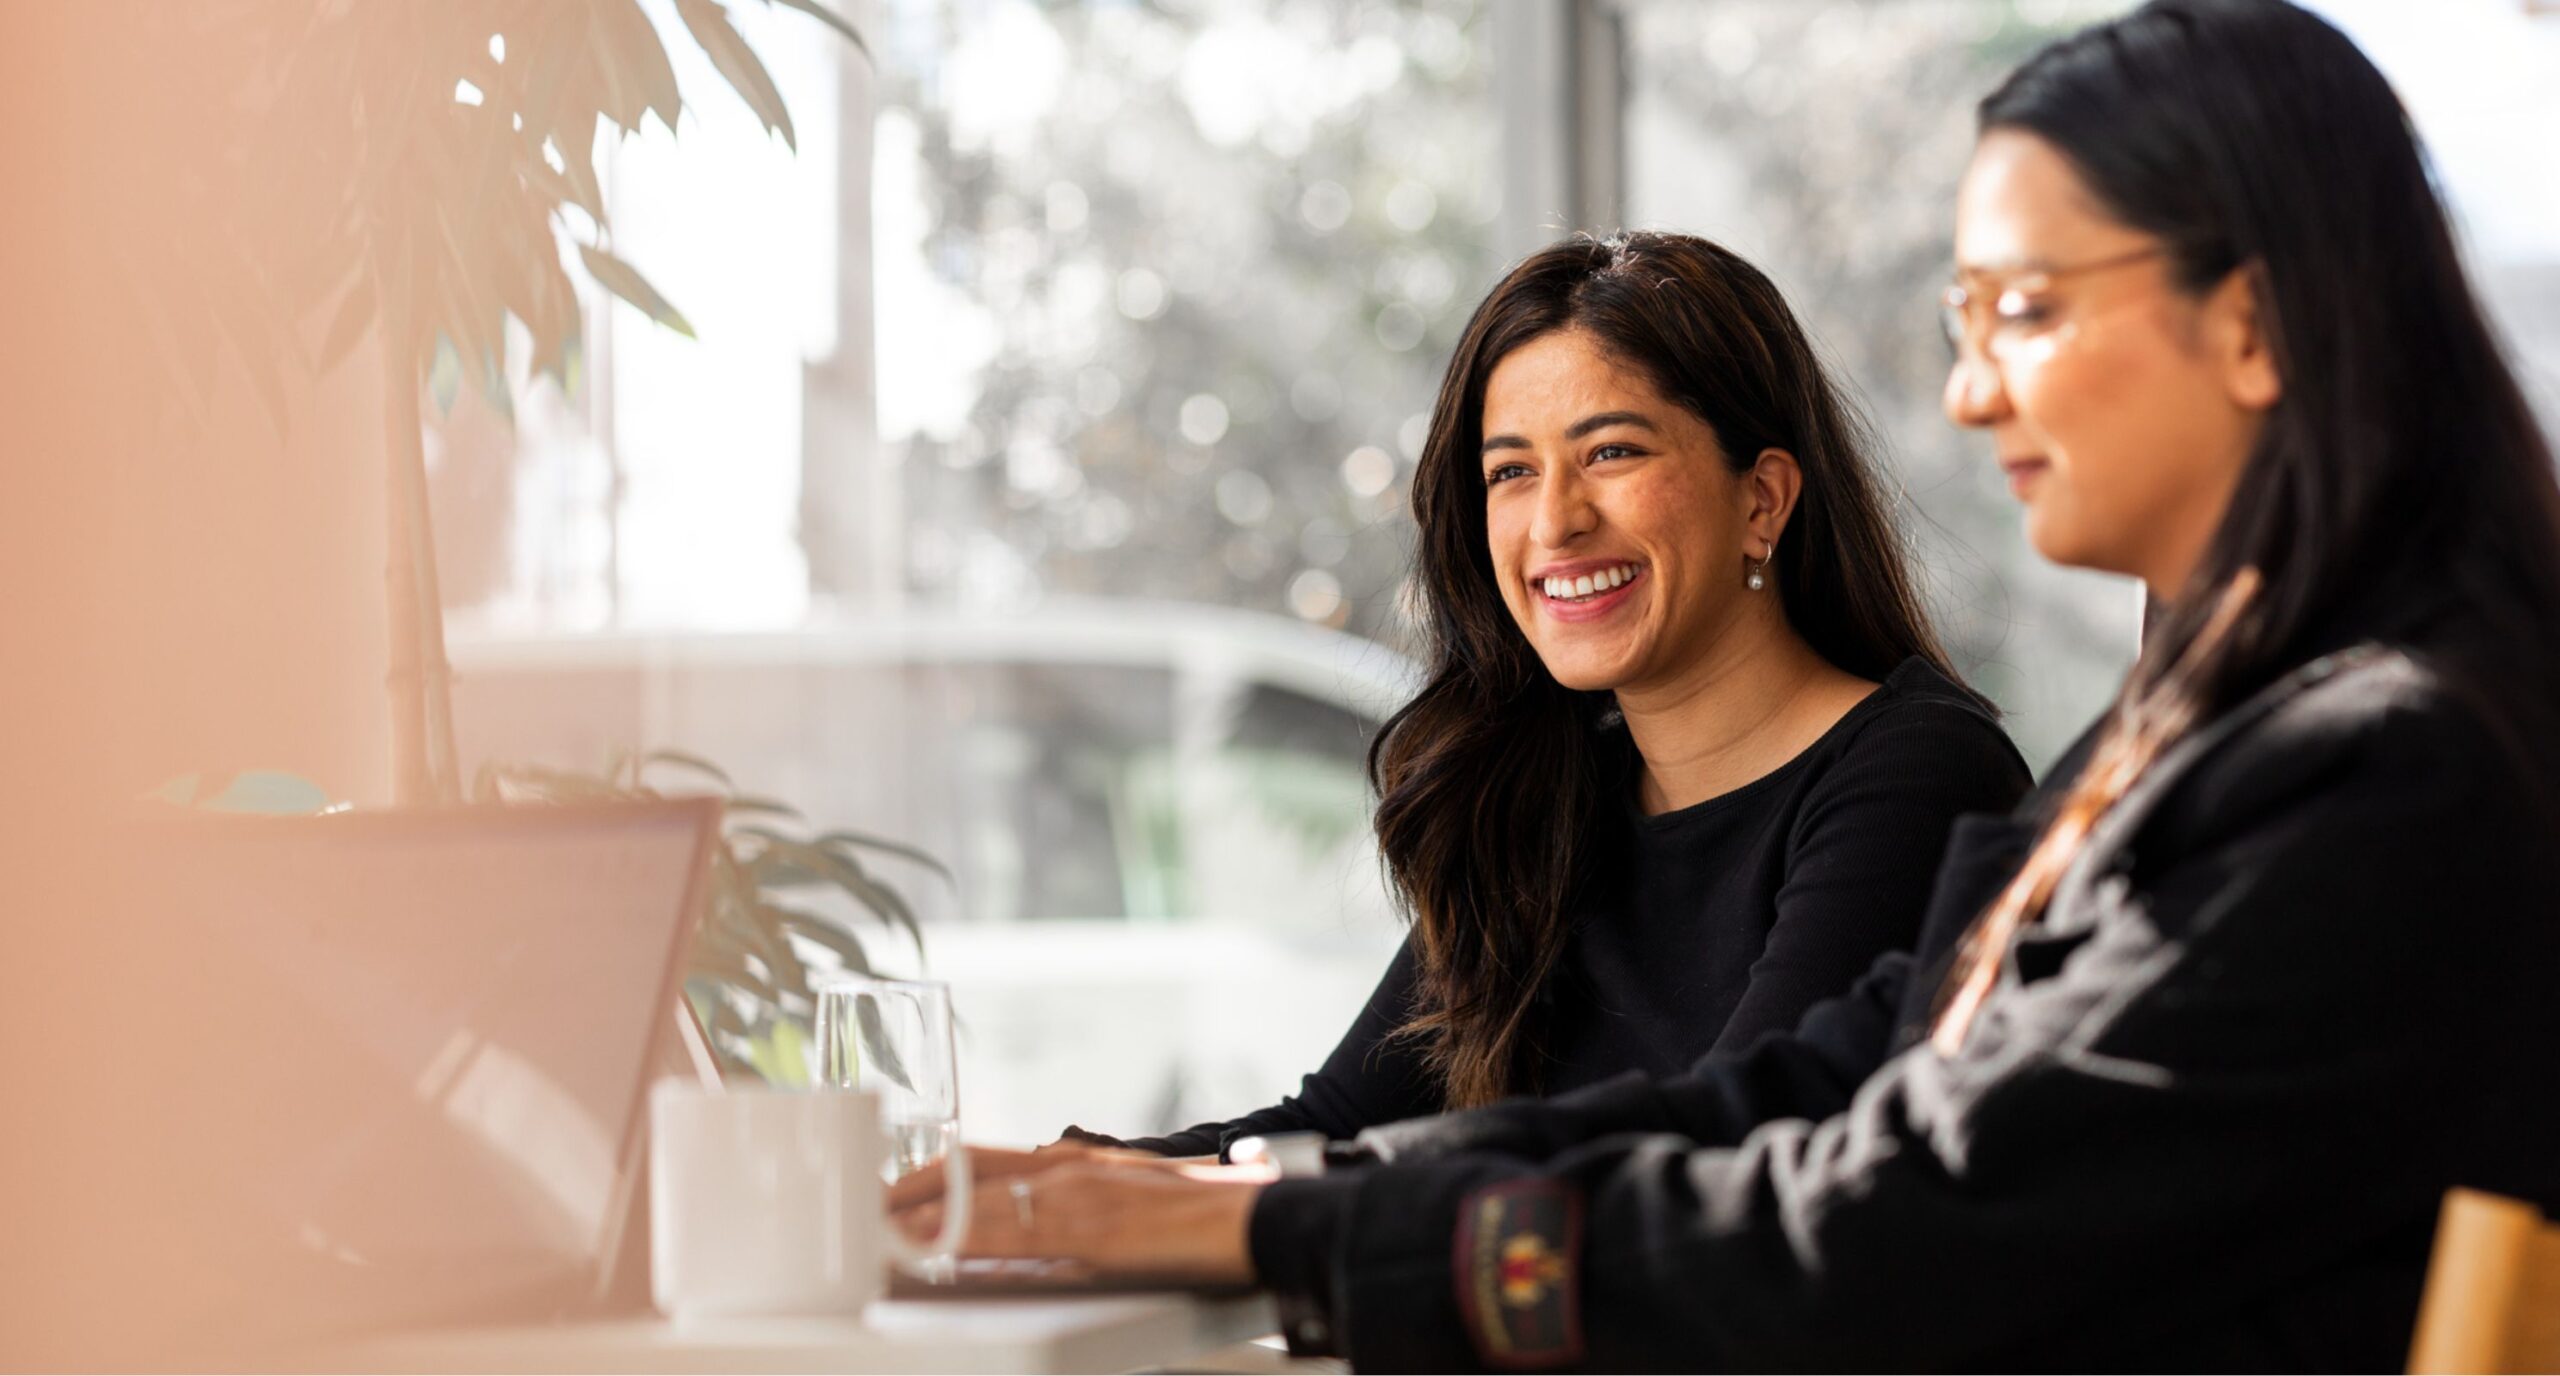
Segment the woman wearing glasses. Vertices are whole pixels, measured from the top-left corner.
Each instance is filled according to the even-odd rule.
[[[2404,1359],[2438,1200],[2456,1184],[2560,1203],[2560,815],[2560,504],[2550,453],[2475,301],[2416,143],[2386,82],[2340,33],[2281,0],[2162,0],[2043,50],[1988,98],[1958,205],[1950,418],[1986,434],[2047,557],[2142,577],[2168,609],[2113,707],[2009,825],[1964,827],[1941,870],[1921,962],[1889,961],[1792,1032],[1671,1079],[1626,1079],[1543,1105],[1507,1104],[1373,1134],[1329,1175],[1264,1183],[1067,1164],[1031,1179],[1022,1213],[993,1212],[980,1250],[1078,1254],[1107,1267],[1258,1281],[1306,1304],[1305,1332],[1373,1367],[2394,1368]]]

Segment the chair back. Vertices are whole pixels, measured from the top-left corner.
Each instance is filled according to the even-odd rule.
[[[2534,1205],[2501,1196],[2456,1188],[2445,1197],[2409,1362],[2411,1373],[2560,1372],[2560,1227],[2547,1222]]]

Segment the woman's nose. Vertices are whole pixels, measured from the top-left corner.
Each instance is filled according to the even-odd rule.
[[[1952,364],[1945,385],[1942,401],[1945,413],[1951,422],[1962,427],[1980,428],[1995,424],[2009,415],[2009,404],[2000,370],[1990,360],[1968,350]]]
[[[1531,529],[1531,537],[1543,548],[1558,549],[1589,532],[1596,523],[1596,514],[1578,469],[1562,464],[1554,473],[1543,480]]]

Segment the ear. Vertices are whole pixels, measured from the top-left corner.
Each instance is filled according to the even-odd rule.
[[[1800,465],[1789,451],[1773,447],[1762,450],[1751,468],[1741,475],[1746,523],[1750,538],[1747,552],[1756,557],[1760,551],[1774,548],[1792,516],[1802,493],[1803,480]]]
[[[2261,412],[2272,409],[2283,397],[2283,381],[2272,342],[2271,321],[2261,302],[2262,269],[2252,262],[2230,273],[2212,291],[2205,305],[2208,337],[2228,395],[2242,409]]]

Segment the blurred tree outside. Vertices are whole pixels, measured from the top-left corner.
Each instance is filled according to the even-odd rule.
[[[884,48],[882,161],[911,146],[921,166],[929,270],[992,326],[966,413],[883,435],[886,462],[903,465],[909,529],[904,568],[918,596],[969,603],[1068,593],[1188,600],[1285,613],[1387,637],[1410,540],[1404,493],[1446,353],[1495,269],[1488,240],[1499,186],[1482,17],[1477,1],[1144,4],[922,0],[894,9]],[[999,110],[970,68],[1009,61],[1029,88]],[[899,346],[883,316],[883,358]]]

